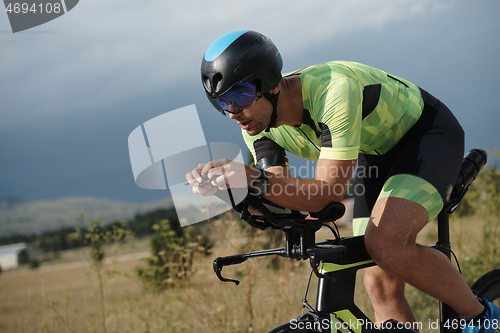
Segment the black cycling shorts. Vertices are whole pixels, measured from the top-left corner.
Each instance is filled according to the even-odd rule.
[[[421,89],[424,104],[424,108],[421,116],[414,126],[409,130],[397,145],[384,155],[372,155],[360,154],[356,175],[353,231],[355,235],[363,235],[371,212],[377,200],[386,197],[398,197],[414,201],[425,207],[429,214],[429,221],[435,218],[449,198],[451,190],[457,179],[463,158],[464,148],[464,131],[450,110],[440,101],[425,91]]]

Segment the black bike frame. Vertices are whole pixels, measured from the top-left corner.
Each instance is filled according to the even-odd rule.
[[[381,332],[367,328],[366,323],[372,322],[357,306],[354,301],[356,277],[357,270],[375,265],[374,262],[367,252],[364,243],[364,236],[357,236],[338,239],[332,242],[346,246],[348,250],[344,255],[333,262],[324,263],[323,265],[333,265],[333,269],[323,275],[326,276],[318,278],[318,283],[316,303],[316,309],[318,312],[331,313],[335,313],[337,318],[341,320],[352,328],[352,325],[358,326],[358,323],[365,323],[361,328],[362,332]]]
[[[364,244],[363,236],[342,238],[340,243],[348,248],[348,252],[338,260],[335,264],[348,266],[352,267],[325,274],[334,278],[336,282],[327,278],[319,278],[316,302],[316,307],[317,311],[322,312],[331,313],[348,308],[357,319],[369,320],[358,307],[354,304],[354,299],[356,274],[359,269],[369,267],[374,265],[374,263],[367,263],[371,258],[366,251]],[[442,252],[451,260],[451,248],[449,226],[449,215],[444,209],[438,216],[438,239],[435,245],[432,247]],[[459,318],[456,312],[449,306],[440,301],[440,316],[439,320],[441,333],[458,333],[458,330],[450,329],[449,323],[453,320]],[[337,288],[339,284],[343,288]]]
[[[444,208],[439,214],[437,219],[438,227],[438,240],[435,246],[435,248],[439,250],[447,256],[451,261],[451,253],[452,255],[451,247],[449,225],[449,213]],[[458,314],[449,306],[443,302],[439,302],[439,311],[440,333],[458,333],[462,330],[454,330],[448,327],[450,326],[448,320],[459,320]]]
[[[319,278],[316,301],[316,308],[317,312],[332,313],[348,309],[351,314],[358,320],[364,321],[365,323],[370,321],[362,311],[358,308],[354,302],[356,275],[358,270],[375,265],[375,264],[367,252],[364,243],[364,236],[358,236],[343,238],[328,242],[346,246],[348,249],[347,253],[334,262],[339,268],[334,271],[324,274],[328,276]],[[451,260],[452,253],[451,249],[449,225],[449,213],[444,209],[438,216],[438,239],[435,245],[431,247],[442,252]],[[441,333],[460,333],[460,330],[455,330],[450,328],[450,323],[454,320],[459,320],[457,313],[449,306],[441,302],[439,304],[439,320]],[[371,330],[363,328],[363,332],[370,332]],[[347,319],[338,317],[345,322]],[[339,284],[343,288],[338,288]]]

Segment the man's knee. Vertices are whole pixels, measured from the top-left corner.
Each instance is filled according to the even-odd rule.
[[[399,260],[401,260],[402,252],[405,251],[404,246],[399,239],[402,236],[393,234],[391,232],[385,233],[380,230],[375,231],[367,229],[365,236],[365,246],[368,252],[373,259],[380,267],[384,268],[389,265],[397,265]],[[377,279],[380,278],[378,274],[373,273],[373,279]]]
[[[422,206],[417,203],[405,199],[389,197],[381,199],[377,202],[372,212],[371,220],[367,227],[365,234],[365,245],[368,252],[379,266],[385,269],[385,265],[398,265],[406,256],[416,244],[416,236],[426,223],[427,212]]]

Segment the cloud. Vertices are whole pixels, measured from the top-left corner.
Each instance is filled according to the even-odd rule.
[[[80,3],[74,10],[55,20],[26,32],[13,35],[2,34],[2,56],[4,60],[0,65],[0,74],[4,82],[0,87],[0,96],[5,106],[1,109],[2,126],[9,126],[36,117],[83,112],[91,113],[125,99],[132,99],[141,95],[158,93],[186,83],[190,79],[198,76],[202,54],[212,41],[228,31],[239,29],[251,29],[260,31],[270,36],[284,53],[291,54],[315,44],[332,41],[336,36],[343,36],[365,29],[381,29],[388,23],[418,16],[434,11],[444,10],[453,5],[455,1],[442,1],[428,0],[417,3],[413,1],[384,1],[353,0],[349,1],[313,0],[307,2],[282,0],[234,1],[221,0],[207,1],[200,0],[179,2],[156,0],[146,1],[116,0],[102,1],[88,0]],[[54,33],[32,33],[37,31],[53,31]]]
[[[468,145],[486,148],[500,141],[495,127],[498,122],[494,97],[499,70],[497,60],[500,25],[494,14],[500,9],[500,3],[494,0],[478,2],[443,0],[310,0],[306,1],[266,0],[211,1],[195,0],[178,1],[84,0],[67,14],[48,23],[19,34],[9,33],[7,16],[0,14],[0,148],[1,158],[0,194],[15,194],[28,198],[43,198],[67,195],[94,195],[144,202],[160,195],[139,189],[133,181],[125,140],[130,131],[146,120],[168,111],[195,103],[200,111],[200,116],[208,141],[241,140],[238,129],[231,120],[210,109],[199,82],[199,68],[202,56],[212,41],[228,31],[243,29],[257,30],[271,37],[284,55],[285,73],[316,62],[338,59],[364,62],[415,82],[446,102],[462,123],[467,133]]]

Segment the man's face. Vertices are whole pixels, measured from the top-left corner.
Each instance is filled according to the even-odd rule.
[[[256,101],[246,108],[241,112],[236,114],[229,113],[229,117],[237,122],[243,130],[244,130],[251,136],[256,135],[264,131],[271,121],[272,109],[272,104],[265,98],[258,98]]]

